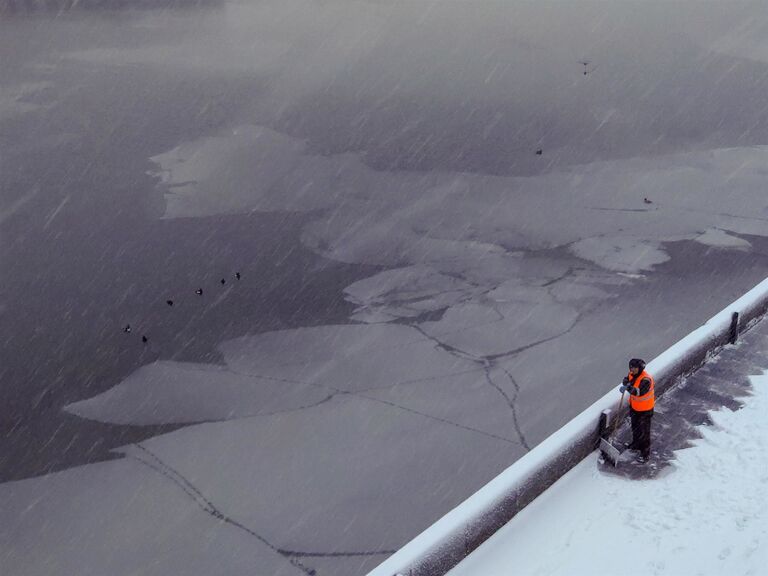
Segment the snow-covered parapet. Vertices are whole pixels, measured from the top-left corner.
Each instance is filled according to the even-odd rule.
[[[372,571],[367,576],[415,576],[445,574],[558,479],[596,448],[599,438],[599,422],[602,411],[615,407],[616,393],[612,390],[524,456],[461,504],[452,510]],[[705,360],[768,311],[768,278],[650,362],[647,369],[655,376],[657,393],[662,394],[678,381],[698,368]]]

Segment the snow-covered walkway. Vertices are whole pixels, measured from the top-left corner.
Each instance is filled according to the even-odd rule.
[[[764,575],[768,564],[768,512],[764,505],[768,494],[768,322],[762,321],[735,346],[729,347],[659,402],[660,420],[678,425],[657,427],[654,433],[670,437],[657,439],[656,445],[677,443],[672,460],[657,452],[649,468],[623,462],[614,474],[600,462],[597,452],[584,460],[450,572],[450,576],[609,575]],[[717,403],[717,382],[722,383],[724,408],[716,411],[699,410]],[[741,396],[742,407],[734,411],[727,407],[734,394]],[[702,416],[700,426],[688,427],[698,409]]]

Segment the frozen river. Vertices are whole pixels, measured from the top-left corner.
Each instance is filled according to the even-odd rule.
[[[80,4],[71,10],[0,0],[0,387],[0,507],[15,514],[0,532],[0,561],[15,575],[45,574],[52,563],[63,573],[155,574],[270,573],[360,574],[373,567],[613,386],[631,356],[653,357],[768,275],[768,114],[768,46],[760,4],[681,2],[346,2],[274,1],[143,4],[140,10]],[[89,537],[89,554],[69,544]]]

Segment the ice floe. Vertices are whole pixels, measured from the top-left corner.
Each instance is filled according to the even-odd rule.
[[[82,417],[110,423],[139,425],[233,419],[299,409],[317,404],[337,394],[389,387],[399,384],[434,380],[479,370],[481,365],[449,353],[424,334],[411,327],[396,325],[341,325],[270,332],[223,342],[221,347],[225,360],[224,366],[162,361],[143,366],[112,389],[94,397],[68,405],[67,410]]]
[[[67,406],[66,411],[84,418],[118,424],[142,425],[182,423],[233,419],[260,414],[294,409],[316,403],[332,395],[334,390],[322,386],[255,376],[233,371],[225,366],[164,361],[159,361],[142,367],[110,390],[91,398]]]
[[[347,262],[375,263],[392,267],[433,264],[456,258],[482,259],[520,250],[539,250],[564,247],[577,256],[609,270],[632,274],[645,271],[668,259],[663,242],[701,237],[702,229],[718,228],[724,234],[765,233],[766,202],[760,191],[767,150],[763,147],[707,150],[667,156],[598,162],[532,177],[494,177],[477,174],[384,172],[371,170],[353,154],[323,156],[308,153],[303,142],[259,126],[242,126],[232,133],[195,140],[153,158],[168,196],[167,217],[258,211],[325,209],[322,216],[307,225],[301,238],[306,246],[327,257]],[[716,241],[720,247],[741,248],[740,243]],[[702,241],[716,242],[711,232]]]

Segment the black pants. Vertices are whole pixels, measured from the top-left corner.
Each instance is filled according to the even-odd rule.
[[[651,437],[651,421],[653,414],[653,409],[641,412],[630,410],[632,433],[633,437],[631,446],[635,449],[639,450],[643,456],[650,457]]]

